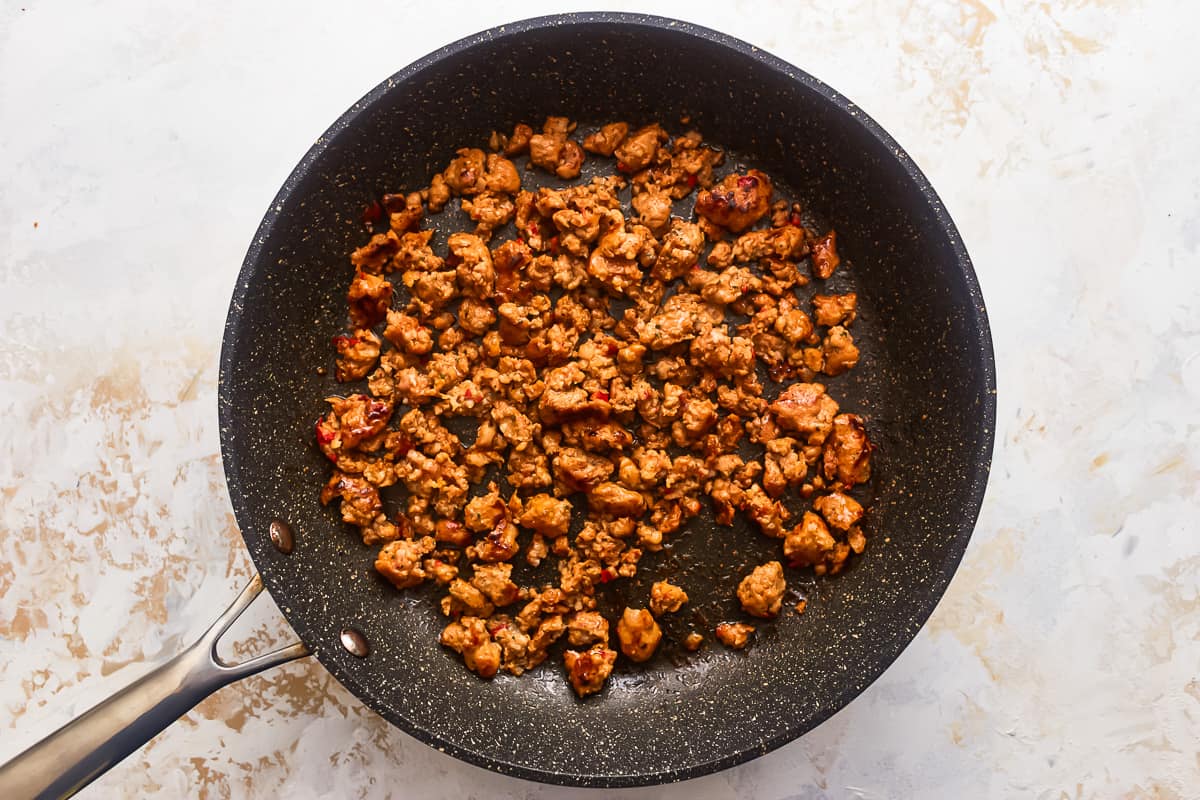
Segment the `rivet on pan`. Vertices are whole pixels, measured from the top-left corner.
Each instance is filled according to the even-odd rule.
[[[347,627],[342,630],[340,634],[340,641],[344,648],[353,655],[360,658],[366,657],[370,652],[370,646],[365,636],[355,628]]]
[[[292,552],[294,545],[294,535],[291,527],[288,523],[281,519],[275,519],[270,523],[269,530],[269,538],[276,549],[285,554]]]

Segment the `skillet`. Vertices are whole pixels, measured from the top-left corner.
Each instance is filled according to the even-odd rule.
[[[537,18],[495,28],[449,45],[393,75],[355,104],[317,140],[278,193],[251,244],[234,290],[223,341],[219,390],[221,447],[232,506],[259,575],[210,630],[186,651],[0,768],[0,797],[68,796],[112,766],[221,685],[310,653],[355,695],[398,727],[446,753],[500,772],[551,783],[611,787],[679,781],[736,765],[795,739],[849,703],[886,669],[919,631],[943,593],[967,546],[986,487],[994,432],[995,369],[984,303],[968,255],[950,217],[928,182],[896,142],[849,100],[796,68],[748,44],[685,22],[632,14],[588,13]],[[347,254],[366,239],[360,210],[382,194],[422,186],[462,146],[482,146],[490,131],[563,114],[586,125],[624,119],[635,125],[659,120],[676,134],[693,126],[728,152],[728,162],[762,168],[837,232],[845,266],[825,290],[859,292],[860,314],[853,331],[864,355],[857,369],[829,382],[842,407],[865,416],[876,450],[869,489],[868,551],[833,580],[789,570],[793,599],[808,599],[808,610],[761,626],[754,647],[738,653],[711,645],[691,655],[670,641],[687,628],[738,617],[732,587],[748,567],[772,557],[774,543],[741,526],[717,528],[704,513],[662,554],[646,555],[636,580],[615,582],[607,602],[617,607],[669,573],[695,600],[653,661],[640,666],[620,664],[602,694],[579,702],[552,661],[526,677],[479,680],[436,642],[441,623],[427,592],[398,593],[372,573],[373,552],[315,499],[329,468],[311,442],[322,397],[347,391],[315,368],[331,362],[330,338],[344,325]],[[224,664],[214,655],[218,637],[266,585],[301,642],[239,665]]]

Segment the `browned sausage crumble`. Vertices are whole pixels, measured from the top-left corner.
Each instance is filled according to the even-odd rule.
[[[564,636],[567,679],[580,697],[602,690],[619,653],[635,663],[652,658],[665,634],[655,618],[679,611],[689,599],[684,587],[657,581],[641,608],[624,608],[610,643],[610,622],[596,609],[599,586],[635,575],[644,551],[657,551],[708,504],[722,526],[741,512],[779,545],[788,565],[833,575],[865,547],[862,505],[846,492],[870,479],[872,446],[862,419],[841,409],[818,376],[836,376],[856,366],[860,355],[849,329],[859,313],[856,294],[816,294],[809,312],[795,290],[838,269],[837,234],[804,227],[799,205],[777,198],[770,176],[755,169],[715,176],[725,156],[692,132],[672,139],[657,123],[634,130],[625,122],[613,122],[576,139],[576,123],[550,116],[539,131],[521,123],[510,134],[492,133],[488,149],[465,148],[420,192],[385,195],[374,216],[387,212],[388,227],[352,253],[348,332],[333,339],[338,382],[366,380],[367,392],[328,398],[329,412],[316,423],[317,446],[335,466],[320,500],[339,501],[342,519],[360,530],[364,544],[380,546],[375,569],[400,590],[430,581],[444,588],[442,642],[483,678],[533,669]],[[783,563],[770,561],[747,571],[735,593],[747,615],[777,617],[787,589]],[[523,189],[515,157],[566,181],[577,179],[587,157],[615,158],[614,173],[557,188]],[[441,249],[421,222],[455,200],[475,227],[472,233],[452,233]],[[517,585],[512,566],[518,558],[535,567],[553,557],[558,583]],[[730,649],[747,647],[755,626],[726,621],[712,631]],[[396,484],[404,489],[404,511],[388,516],[379,491]],[[476,431],[468,443],[446,427],[452,418],[469,418]],[[797,523],[781,500],[787,494],[812,504]],[[695,193],[694,218],[677,217],[673,204]],[[704,637],[692,629],[678,643],[689,652],[700,647]],[[585,511],[582,527],[571,533],[575,510]],[[747,442],[761,455],[746,459]],[[496,236],[511,223],[515,236]]]

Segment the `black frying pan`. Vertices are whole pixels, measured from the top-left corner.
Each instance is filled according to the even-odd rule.
[[[374,89],[323,134],[285,183],[257,231],[235,288],[225,333],[219,391],[222,451],[233,508],[255,565],[303,644],[353,693],[399,728],[457,757],[508,774],[561,784],[624,786],[680,780],[732,766],[791,741],[839,710],[875,680],[911,641],[940,598],[968,543],[986,485],[993,439],[996,379],[985,309],[967,253],[939,198],[901,148],[862,111],[811,76],[743,42],[686,23],[628,14],[573,14],[518,22],[461,40],[404,69]],[[808,600],[808,612],[761,625],[754,646],[738,653],[713,645],[689,655],[671,640],[691,627],[740,617],[732,591],[747,568],[775,556],[778,545],[742,526],[718,529],[703,514],[662,553],[645,556],[637,580],[611,584],[610,608],[645,595],[649,582],[671,573],[694,600],[666,629],[668,640],[648,665],[621,663],[600,696],[576,700],[555,658],[529,676],[481,681],[436,641],[442,622],[427,591],[396,592],[372,572],[373,551],[315,499],[329,468],[311,441],[324,396],[347,391],[316,370],[331,363],[330,337],[343,327],[349,252],[366,238],[360,211],[382,193],[419,188],[462,146],[482,146],[490,131],[563,113],[585,125],[623,119],[638,124],[656,120],[682,133],[681,116],[729,153],[727,167],[744,162],[765,170],[821,220],[837,228],[845,266],[826,289],[858,291],[861,311],[853,330],[864,356],[857,369],[828,383],[844,408],[864,415],[877,449],[873,480],[861,497],[869,504],[869,548],[844,574],[828,580],[790,569],[789,585]],[[211,663],[211,650],[226,618],[203,641],[162,669],[0,769],[0,796],[13,797],[39,789],[55,795],[82,786],[220,684],[306,652],[300,645],[237,668]],[[296,534],[290,554],[276,548],[269,533],[275,520],[287,521]],[[229,613],[236,614],[257,592],[254,583]]]

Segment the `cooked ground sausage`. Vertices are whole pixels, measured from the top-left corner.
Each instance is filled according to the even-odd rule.
[[[651,124],[640,129],[624,138],[620,145],[614,149],[613,155],[618,159],[617,167],[619,171],[627,173],[635,173],[649,165],[659,149],[659,145],[668,138],[665,132],[658,124]]]
[[[557,499],[547,494],[537,494],[527,500],[519,519],[520,524],[544,535],[553,537],[566,534],[570,523],[571,505],[569,501]]]
[[[813,503],[814,508],[823,515],[830,525],[837,529],[845,531],[858,524],[862,518],[864,511],[862,506],[853,498],[841,492],[833,492],[828,495],[817,498]]]
[[[830,533],[824,520],[813,512],[805,511],[801,523],[786,534],[784,545],[784,556],[791,560],[793,566],[811,566],[822,563],[835,548],[837,543]]]
[[[834,326],[829,331],[822,344],[822,351],[824,362],[822,371],[831,376],[840,375],[857,365],[860,353],[848,331],[842,326]]]
[[[582,145],[585,150],[604,156],[611,156],[616,148],[624,139],[630,127],[624,122],[615,122],[603,126],[598,130],[585,138]]]
[[[849,326],[855,319],[857,311],[857,294],[852,293],[837,295],[816,294],[812,300],[816,322],[820,325],[828,327],[839,325]]]
[[[583,652],[568,650],[564,652],[564,662],[570,683],[579,697],[583,697],[600,691],[611,672],[617,656],[616,652],[604,646],[597,646]]]
[[[757,617],[774,617],[779,613],[786,585],[782,565],[777,561],[771,561],[757,567],[742,580],[737,590],[737,595],[743,608],[747,613]]]
[[[568,490],[589,492],[597,487],[612,473],[614,466],[609,459],[574,448],[564,448],[554,456],[552,467],[555,476]]]
[[[831,433],[825,443],[823,459],[823,473],[827,481],[835,481],[847,488],[870,480],[870,457],[872,448],[862,419],[855,414],[839,414],[834,419]]]
[[[821,279],[829,279],[840,263],[840,258],[837,251],[835,231],[831,231],[812,244],[812,259],[814,276]]]
[[[641,495],[624,487],[617,483],[608,482],[597,485],[589,495],[590,507],[597,512],[611,514],[618,516],[640,516],[645,510],[645,501]]]
[[[822,444],[832,429],[834,418],[838,411],[838,405],[826,392],[824,385],[817,383],[795,383],[785,389],[769,407],[780,426],[805,437],[808,444]]]
[[[662,637],[661,630],[649,611],[645,609],[634,609],[626,607],[617,625],[617,633],[621,651],[627,657],[636,662],[646,661],[653,655]]]
[[[352,336],[338,335],[333,340],[337,353],[335,377],[338,382],[349,382],[362,379],[372,370],[378,360],[381,349],[381,339],[368,328],[355,330]]]
[[[497,607],[502,607],[515,602],[519,594],[519,587],[511,581],[512,565],[507,563],[477,564],[471,579],[471,584],[487,597],[492,604]]]
[[[393,292],[393,286],[385,278],[371,273],[359,271],[351,282],[347,296],[351,321],[355,326],[369,328],[385,318]]]
[[[736,233],[744,231],[764,216],[769,209],[773,189],[769,177],[757,170],[751,170],[744,175],[730,174],[717,186],[710,190],[700,191],[695,205],[697,213],[708,221]]]
[[[596,642],[607,647],[609,639],[609,622],[597,611],[580,611],[571,615],[567,625],[568,644],[574,647],[587,647]]]
[[[549,117],[546,121],[542,133],[531,136],[529,143],[530,160],[536,165],[551,172],[564,179],[571,179],[578,177],[584,158],[583,148],[567,137],[574,127],[565,117]]]
[[[677,612],[689,599],[685,591],[681,588],[666,581],[658,581],[653,584],[651,588],[650,611],[658,617],[665,613]]]
[[[396,587],[402,589],[420,584],[427,577],[421,562],[421,557],[433,551],[435,543],[431,537],[424,537],[418,540],[405,539],[388,542],[381,550],[375,562],[375,568]]]
[[[716,626],[715,633],[718,640],[728,647],[735,649],[743,649],[748,643],[751,636],[755,631],[755,626],[743,623],[721,623]]]
[[[491,639],[484,620],[477,617],[464,616],[460,621],[452,622],[441,633],[441,643],[462,654],[467,667],[484,678],[491,678],[497,673],[501,662],[501,647]]]
[[[658,123],[633,130],[622,120],[583,132],[567,117],[548,117],[539,128],[521,123],[508,136],[494,131],[485,148],[462,147],[424,189],[383,196],[387,227],[350,254],[347,331],[333,338],[337,382],[365,381],[367,392],[328,398],[329,410],[315,423],[316,444],[333,468],[321,494],[377,553],[376,570],[400,590],[432,581],[448,618],[440,640],[483,678],[502,670],[518,675],[543,663],[561,638],[567,677],[580,697],[600,691],[619,654],[637,663],[651,658],[664,636],[654,617],[680,611],[689,595],[666,579],[652,584],[647,609],[626,608],[618,619],[605,619],[596,600],[606,584],[636,575],[642,554],[662,551],[710,499],[716,522],[730,526],[739,515],[780,545],[787,566],[832,575],[866,547],[862,506],[848,492],[871,478],[871,444],[863,418],[843,411],[817,374],[836,376],[858,365],[860,353],[848,329],[859,311],[857,293],[803,295],[810,278],[827,280],[841,264],[835,230],[819,236],[800,223],[800,206],[776,197],[771,177],[755,169],[716,173],[725,156],[693,130],[672,139]],[[746,573],[736,592],[746,614],[771,618],[780,612],[787,579],[779,560]],[[455,199],[474,230],[452,232],[438,245],[428,220]],[[746,647],[755,627],[730,621],[717,626],[715,636],[729,648]],[[611,173],[563,186],[581,174],[586,151],[614,167]],[[553,186],[522,186],[523,167],[551,172]],[[798,494],[813,507],[794,525],[789,507]],[[693,630],[680,643],[695,651],[704,637]],[[467,417],[466,429],[448,422]]]

